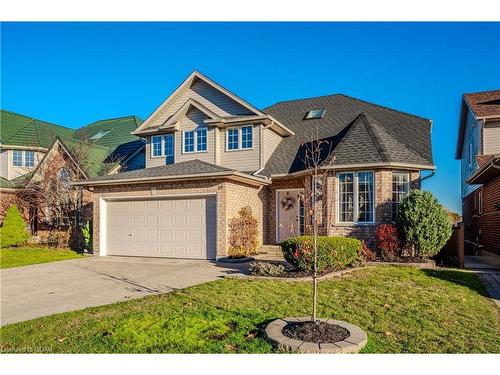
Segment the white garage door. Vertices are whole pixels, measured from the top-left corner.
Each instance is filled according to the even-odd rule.
[[[107,201],[107,210],[106,251],[107,255],[184,258],[203,259],[216,259],[216,201],[215,197],[194,198],[164,199],[124,201]]]

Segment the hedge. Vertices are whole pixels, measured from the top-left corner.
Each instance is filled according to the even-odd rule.
[[[7,210],[4,219],[2,227],[0,229],[0,244],[2,248],[14,246],[20,246],[25,244],[29,238],[30,235],[26,227],[26,224],[23,218],[16,205],[11,205]]]
[[[320,273],[326,269],[338,270],[343,269],[351,265],[360,259],[360,255],[362,251],[362,242],[356,238],[317,236],[317,271]],[[313,236],[299,236],[284,241],[281,245],[284,256],[287,261],[298,270],[312,272],[314,255],[313,246]]]

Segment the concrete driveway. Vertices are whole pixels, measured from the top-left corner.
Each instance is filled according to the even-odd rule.
[[[230,273],[237,273],[240,266],[227,265],[229,268],[219,266],[212,262],[193,260],[138,258],[114,257],[90,257],[86,258],[0,270],[1,288],[1,325],[9,324],[48,315],[138,298],[154,294],[164,293],[221,278]]]

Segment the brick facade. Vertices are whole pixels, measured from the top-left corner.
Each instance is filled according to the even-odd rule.
[[[132,197],[154,197],[182,195],[212,193],[216,195],[217,205],[217,257],[226,256],[228,239],[228,221],[237,215],[239,210],[245,206],[250,206],[254,215],[257,219],[259,227],[260,241],[262,241],[264,231],[263,222],[263,201],[265,194],[262,187],[259,188],[221,179],[214,179],[209,181],[201,181],[169,183],[155,183],[131,185],[122,185],[99,187],[95,187],[93,196],[94,218],[93,222],[94,254],[99,256],[99,227],[100,199]]]
[[[237,216],[239,210],[245,206],[250,206],[259,226],[259,241],[263,244],[276,244],[276,228],[277,224],[276,211],[276,194],[278,190],[287,189],[306,189],[310,185],[308,176],[288,179],[275,179],[271,185],[267,186],[256,187],[223,179],[214,179],[201,181],[166,183],[154,183],[95,187],[93,195],[94,254],[99,255],[99,210],[100,198],[145,197],[211,193],[216,194],[217,200],[217,257],[226,256],[228,240],[228,223],[230,219]],[[366,225],[344,224],[337,224],[337,183],[334,175],[327,178],[327,182],[322,195],[322,221],[319,227],[319,233],[323,235],[338,236],[353,236],[366,241],[371,246],[375,246],[375,231],[378,224],[392,222],[392,171],[387,169],[375,170],[375,223]],[[410,172],[411,188],[419,188],[419,182],[420,172]],[[310,221],[306,216],[306,233]]]

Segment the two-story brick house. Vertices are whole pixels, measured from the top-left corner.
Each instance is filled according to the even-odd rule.
[[[250,206],[259,224],[259,236],[262,244],[274,244],[304,232],[307,220],[301,193],[310,184],[302,156],[304,142],[321,139],[331,144],[323,168],[331,172],[321,186],[322,234],[357,236],[373,244],[375,227],[380,223],[391,222],[399,200],[411,188],[420,187],[421,170],[434,170],[431,149],[431,120],[380,106],[340,94],[278,103],[262,110],[257,108],[200,73],[194,72],[132,133],[146,139],[146,168],[82,181],[76,184],[89,188],[94,195],[94,253],[101,255],[114,255],[216,259],[227,255],[228,223],[243,206]]]
[[[493,252],[500,255],[500,90],[466,94],[462,98],[456,156],[461,162],[461,189],[466,246],[466,251],[471,252],[480,249]]]

